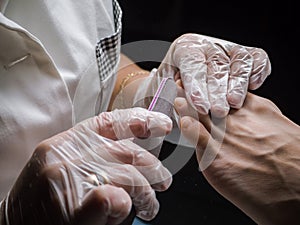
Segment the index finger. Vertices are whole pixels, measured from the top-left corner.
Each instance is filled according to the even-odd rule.
[[[252,70],[249,81],[249,89],[254,90],[260,87],[267,77],[270,75],[271,71],[271,64],[269,58],[267,54],[263,49],[257,48],[250,48],[248,47],[247,49],[253,57],[253,65]]]
[[[179,68],[182,83],[185,91],[186,97],[188,100],[197,111],[202,114],[208,114],[210,107],[210,103],[208,98],[207,77],[207,68],[205,52],[204,52],[207,48],[208,42],[198,40],[193,37],[189,37],[189,38],[181,40],[177,42],[177,46],[174,52],[173,57],[174,64]]]
[[[239,108],[243,105],[247,92],[249,84],[249,78],[251,73],[253,62],[253,58],[251,54],[247,51],[245,47],[237,45],[230,50],[230,58],[231,62],[230,73],[228,83],[228,96],[227,94],[228,101],[231,107],[235,108]]]
[[[172,128],[172,120],[167,116],[161,113],[157,112],[148,111],[147,109],[137,107],[133,108],[121,110],[116,110],[109,112],[105,112],[94,118],[94,122],[97,128],[96,129],[99,135],[109,138],[113,140],[117,140],[135,137],[143,138],[164,136],[170,132]]]

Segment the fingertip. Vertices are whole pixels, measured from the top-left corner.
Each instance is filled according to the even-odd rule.
[[[195,95],[193,96],[191,96],[190,102],[192,107],[199,113],[203,115],[207,115],[209,112],[209,110],[211,106],[208,100],[209,99],[204,99],[199,97]]]
[[[163,164],[158,158],[148,151],[143,151],[143,153],[137,154],[134,161],[135,161],[134,165],[135,165],[137,170],[145,177],[151,186],[155,191],[161,192],[166,190],[171,186],[172,182],[172,173]]]
[[[107,211],[109,216],[107,222],[109,224],[118,224],[127,218],[130,213],[132,206],[132,202],[130,197],[126,191],[123,188],[117,187],[110,185],[102,185],[98,188],[102,189],[109,199],[109,206],[108,211]]]
[[[211,116],[218,118],[224,118],[228,113],[230,109],[228,102],[228,99],[227,101],[226,96],[220,95],[216,95],[211,101],[211,107],[210,112],[211,110]]]
[[[158,213],[160,206],[160,205],[157,199],[155,198],[154,197],[153,201],[146,205],[148,206],[143,209],[141,209],[137,210],[137,217],[138,217],[146,221],[150,221],[155,218]]]
[[[190,103],[191,107],[199,113],[203,115],[207,115],[211,106],[208,98],[208,94],[206,85],[204,85],[199,82],[195,82],[192,89],[193,89],[190,94],[189,94],[186,89],[186,94],[188,102]]]
[[[173,125],[172,119],[168,116],[163,113],[159,112],[151,112],[151,111],[149,112],[153,114],[152,115],[151,117],[150,115],[147,121],[147,126],[150,131],[151,135],[151,137],[158,137],[166,135],[172,131]]]
[[[228,115],[229,109],[229,107],[224,105],[225,106],[219,105],[214,105],[216,106],[212,106],[211,109],[211,114],[216,117],[218,118],[222,118]]]
[[[205,147],[210,137],[210,135],[206,128],[205,128],[203,124],[193,118],[186,116],[181,118],[180,125],[182,134],[189,140],[190,144],[196,147],[200,147],[201,148]]]
[[[238,109],[242,107],[244,99],[244,96],[242,94],[234,93],[230,93],[227,95],[227,99],[229,104],[232,108]]]
[[[132,205],[131,198],[124,189],[110,185],[101,185],[88,192],[84,199],[82,205],[78,213],[77,220],[86,222],[83,224],[103,224],[101,223],[117,224],[121,223],[129,215]]]
[[[175,97],[174,104],[174,108],[176,112],[179,116],[181,116],[185,115],[187,110],[186,111],[187,107],[187,102],[185,98],[181,97],[177,97],[176,99]]]
[[[259,88],[264,82],[266,79],[270,74],[269,72],[263,71],[258,74],[251,75],[250,79],[249,80],[249,89],[251,90],[255,90]]]
[[[198,124],[199,122],[195,120],[190,117],[184,116],[186,117],[181,118],[180,125],[181,131],[184,136],[189,140],[192,145],[196,147],[197,145],[200,133],[199,132],[199,126]]]
[[[130,196],[128,194],[123,188],[114,186],[109,184],[105,184],[107,185],[103,185],[99,186],[99,189],[105,194],[109,197],[111,206],[112,206],[117,209],[124,209],[125,214],[129,214],[132,204]],[[114,215],[118,216],[118,213]]]
[[[180,117],[187,116],[193,117],[194,118],[198,118],[198,113],[197,109],[190,104],[188,102],[186,98],[178,97],[177,97],[174,102],[174,106],[175,110]],[[204,112],[203,112],[204,115],[208,114]]]
[[[185,106],[186,104],[187,106],[187,102],[185,98],[181,97],[177,97],[177,99],[176,97],[174,101],[174,105],[175,109],[178,111],[179,114],[181,108]]]
[[[182,117],[180,123],[181,121],[180,126],[182,131],[184,131],[189,130],[193,122],[194,122],[192,118],[187,116],[183,116],[185,117]]]
[[[163,182],[156,183],[151,185],[155,191],[162,192],[167,190],[171,185],[173,180],[172,175],[169,170],[166,169],[165,171],[166,171],[163,176],[164,176],[163,181]]]
[[[253,66],[251,75],[249,81],[249,88],[250,90],[254,90],[258,88],[263,84],[265,80],[271,73],[271,63],[269,59],[268,55],[263,49],[259,48],[250,48],[249,51],[252,55],[254,60],[253,62]]]

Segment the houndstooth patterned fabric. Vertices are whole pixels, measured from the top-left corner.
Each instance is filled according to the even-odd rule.
[[[121,37],[122,21],[121,23],[122,15],[122,11],[117,1],[118,0],[113,0],[113,10],[115,30],[115,33],[108,37],[106,37],[102,39],[97,43],[96,48],[96,54],[98,65],[100,80],[101,81],[105,80],[112,72],[116,71],[116,67],[118,62],[120,53]]]

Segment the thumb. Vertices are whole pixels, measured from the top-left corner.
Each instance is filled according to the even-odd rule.
[[[124,189],[109,185],[102,185],[93,189],[85,196],[83,200],[82,205],[75,213],[75,220],[77,225],[81,224],[90,225],[97,224],[101,225],[110,224],[119,224],[126,219],[130,212],[132,205],[131,198]]]
[[[181,129],[182,133],[190,142],[196,149],[197,160],[199,165],[199,170],[203,171],[212,164],[218,153],[220,149],[220,142],[216,141],[208,131],[203,124],[191,117],[184,116],[186,117],[181,118]],[[223,133],[218,131],[214,133]],[[220,136],[220,134],[217,135]]]
[[[198,149],[205,149],[210,138],[210,134],[207,130],[203,124],[193,118],[188,116],[185,116],[181,118],[180,122],[180,126],[182,134],[190,141],[190,143]]]

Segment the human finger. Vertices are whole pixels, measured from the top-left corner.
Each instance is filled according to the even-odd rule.
[[[193,118],[188,116],[185,116],[180,119],[180,128],[183,135],[189,140],[190,144],[196,148],[197,150],[197,157],[200,158],[203,154],[204,150],[205,150],[211,136],[208,131],[203,124]]]
[[[251,74],[253,62],[253,58],[251,54],[247,51],[245,47],[237,45],[230,49],[229,53],[231,62],[231,66],[230,71],[228,83],[228,91],[227,98],[229,103],[231,107],[236,108],[240,108],[243,103],[247,93],[249,82],[249,78]]]
[[[211,107],[211,112],[214,116],[219,117],[223,117],[227,115],[229,111],[229,105],[227,101],[227,96],[228,82],[230,67],[230,62],[229,58],[226,54],[222,48],[215,44],[209,43],[206,51],[207,63],[207,86],[209,99]]]
[[[247,49],[253,57],[253,66],[249,82],[249,88],[250,90],[254,90],[258,88],[263,84],[265,80],[271,73],[271,63],[267,54],[263,49],[259,48],[250,48],[248,47]]]
[[[195,35],[185,35],[178,39],[176,46],[173,53],[173,62],[179,69],[182,83],[185,91],[186,97],[193,107],[195,107],[199,113],[204,114],[208,114],[210,107],[208,96],[207,83],[207,68],[205,52],[203,49],[207,49],[207,45],[209,45],[209,42],[203,42]]]
[[[194,119],[199,121],[206,126],[209,131],[210,128],[210,116],[208,115],[204,115],[200,114],[195,110],[192,107],[187,101],[186,99],[181,97],[177,97],[174,102],[174,106],[176,111],[180,117],[188,116],[194,118]]]
[[[172,182],[172,175],[167,168],[163,165],[159,159],[149,152],[138,145],[127,139],[116,142],[112,145],[108,145],[105,147],[105,151],[101,150],[99,152],[101,158],[108,162],[112,163],[116,163],[122,165],[131,165],[137,169],[145,178],[150,185],[157,191],[163,191],[167,190],[170,186]]]
[[[107,173],[110,184],[123,188],[131,197],[133,205],[134,205],[137,216],[145,220],[150,220],[154,218],[157,214],[159,209],[159,203],[157,199],[156,200],[156,195],[154,190],[151,186],[146,178],[133,166],[129,164],[122,164],[124,165],[118,164],[120,165],[115,165],[104,168],[104,171]]]
[[[132,137],[136,137],[143,138],[163,136],[167,134],[171,131],[172,127],[172,120],[167,116],[163,114],[158,112],[149,111],[146,109],[138,107],[134,108],[120,110],[116,110],[109,112],[105,112],[94,118],[95,122],[97,126],[98,133],[103,136],[115,140],[124,139]]]
[[[77,165],[79,162],[86,171],[98,170],[98,167],[110,165],[124,165],[129,164],[135,167],[140,171],[156,191],[165,191],[170,185],[172,181],[172,176],[166,167],[163,166],[159,159],[135,143],[130,139],[126,139],[115,141],[104,137],[91,130],[84,128],[91,127],[89,126],[78,127],[79,123],[70,131],[68,136],[70,140],[69,142],[64,141],[63,145],[60,145],[56,155],[62,159],[67,158],[68,161],[73,160]],[[88,168],[92,166],[93,164],[93,168]]]
[[[101,185],[92,189],[91,191],[87,193],[83,200],[81,207],[76,211],[75,216],[76,224],[84,224],[88,225],[97,224],[120,224],[129,214],[132,206],[132,202],[130,197],[126,191],[122,188],[116,187],[108,184],[106,185]]]
[[[118,187],[123,188],[128,194],[132,200],[137,216],[143,219],[148,220],[153,219],[157,215],[159,208],[159,203],[156,197],[154,190],[145,176],[136,169],[133,165],[113,162],[107,162],[102,158],[103,162],[101,162],[96,159],[90,162],[83,161],[77,164],[76,167],[77,171],[71,170],[69,171],[72,172],[71,182],[77,189],[73,191],[73,195],[81,197],[83,193],[88,193],[96,187],[100,185],[104,185],[109,184]],[[78,195],[75,193],[81,193]],[[81,179],[77,179],[81,177]]]

